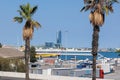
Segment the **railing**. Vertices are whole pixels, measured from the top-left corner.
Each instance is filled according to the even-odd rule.
[[[30,79],[34,79],[37,80],[35,79],[46,80],[93,80],[91,78],[87,78],[75,77],[61,76],[45,75],[35,74],[30,74]],[[25,73],[9,72],[6,72],[0,71],[0,77],[5,77],[18,78],[25,78]],[[115,80],[113,79],[95,79],[98,80]]]

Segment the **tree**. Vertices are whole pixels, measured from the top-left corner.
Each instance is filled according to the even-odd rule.
[[[109,12],[113,12],[113,5],[112,7],[113,3],[119,2],[116,0],[84,0],[84,2],[85,6],[80,10],[83,11],[83,10],[86,11],[90,10],[91,11],[89,15],[90,22],[93,26],[93,30],[92,41],[92,48],[93,62],[93,67],[92,80],[96,80],[96,59],[98,51],[98,43],[99,37],[100,25],[101,27],[104,23],[105,16],[105,12],[107,16]]]
[[[11,70],[9,62],[9,59],[1,58],[0,56],[0,71],[10,71]]]
[[[20,10],[18,10],[18,11],[20,15],[19,17],[14,17],[14,21],[17,21],[18,23],[22,23],[24,18],[24,20],[26,20],[25,24],[23,28],[23,39],[25,42],[25,64],[26,76],[26,80],[29,80],[29,64],[30,50],[30,41],[32,38],[34,30],[34,28],[38,28],[41,27],[40,23],[38,23],[38,22],[33,20],[32,17],[33,15],[36,11],[38,7],[37,6],[31,7],[29,3],[25,5],[20,5]]]
[[[120,53],[120,49],[119,49],[117,50],[115,51],[119,53]]]
[[[0,48],[2,48],[2,44],[0,42]]]
[[[117,50],[116,51],[116,52],[119,58],[120,56],[120,49],[119,49]]]
[[[30,49],[30,62],[34,62],[33,63],[37,61],[35,55],[36,55],[36,51],[34,46],[33,45]]]
[[[23,65],[25,65],[23,61],[21,59],[15,58],[4,58],[0,57],[0,71],[14,71],[21,72],[25,72],[25,66]]]

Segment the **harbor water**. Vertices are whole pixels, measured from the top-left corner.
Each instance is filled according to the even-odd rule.
[[[74,59],[79,60],[83,60],[87,59],[92,60],[92,55],[79,55],[80,54],[92,54],[89,52],[81,52],[77,53],[62,53],[60,54],[64,54],[59,56],[59,58],[63,60],[70,60]],[[119,58],[118,53],[114,52],[100,52],[99,51],[98,56],[100,55],[101,57],[112,58],[118,58],[118,56]],[[76,54],[74,55],[69,55],[71,54]],[[67,54],[67,55],[63,55],[65,54]],[[77,55],[77,54],[78,54],[78,55]]]

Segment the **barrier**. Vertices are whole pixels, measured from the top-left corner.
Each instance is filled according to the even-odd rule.
[[[104,78],[104,73],[103,69],[100,69],[100,78]]]

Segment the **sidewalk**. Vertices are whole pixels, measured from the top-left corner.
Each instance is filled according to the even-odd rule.
[[[116,66],[118,67],[115,67],[115,72],[114,73],[106,74],[105,73],[104,79],[109,79],[120,80],[120,66]]]

